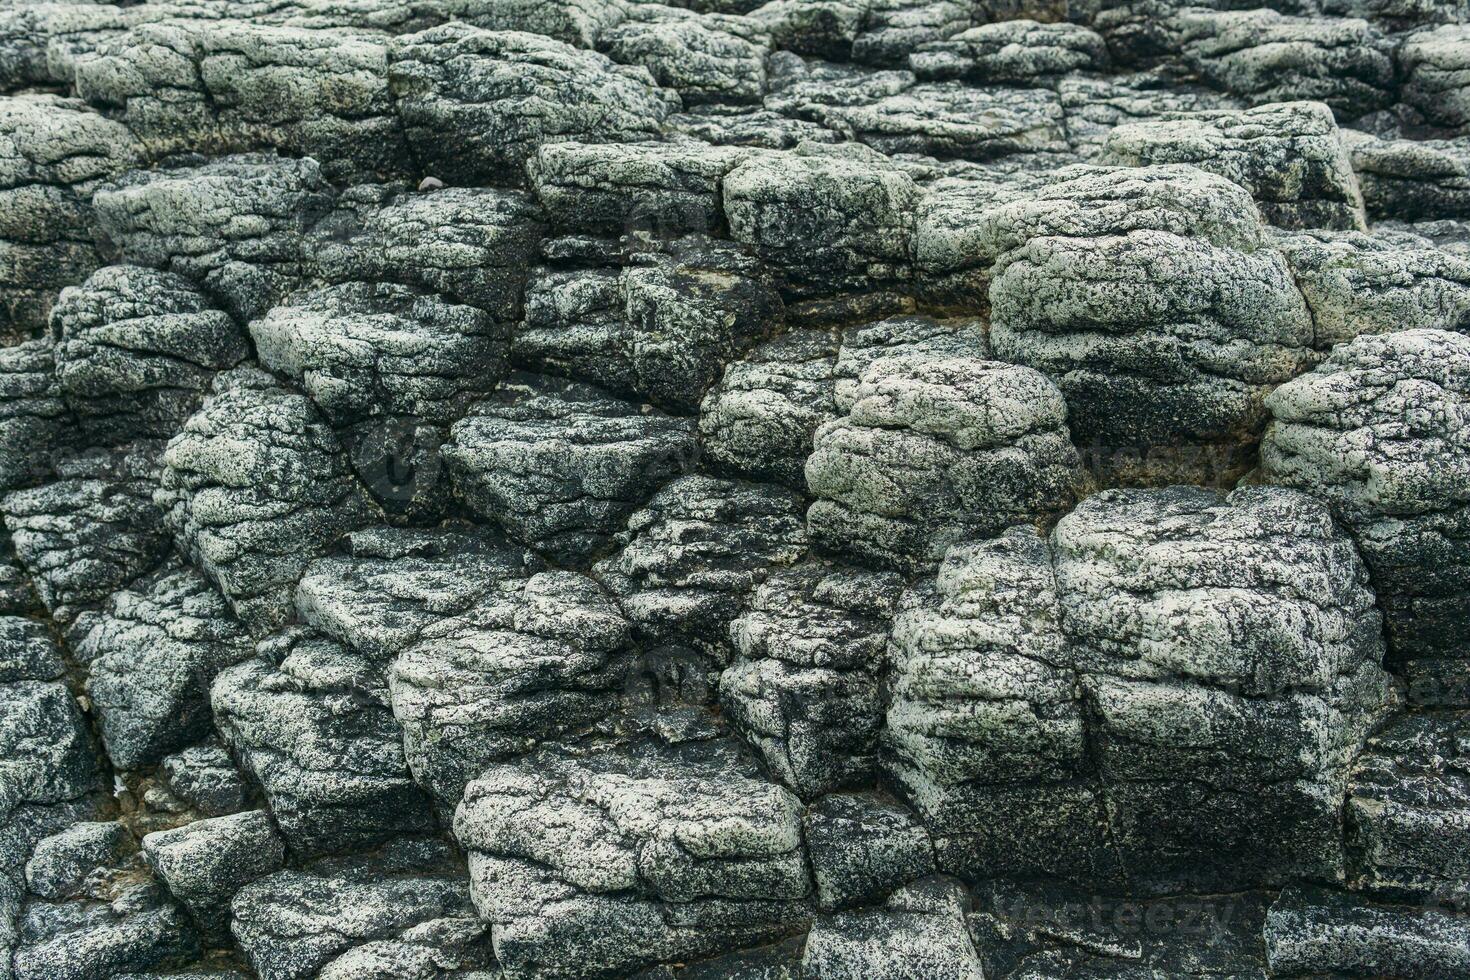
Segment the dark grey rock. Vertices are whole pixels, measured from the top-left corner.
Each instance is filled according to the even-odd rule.
[[[805,816],[804,831],[820,908],[825,912],[857,906],[877,904],[901,886],[935,871],[933,847],[929,835],[915,815],[899,804],[876,797],[853,794],[835,794],[821,798],[809,808]]]
[[[217,741],[211,740],[190,747],[163,759],[160,768],[165,784],[172,795],[205,816],[221,816],[244,810],[248,794],[244,779],[226,750]]]
[[[1470,26],[1462,21],[1411,34],[1397,48],[1396,61],[1402,80],[1403,101],[1418,110],[1433,125],[1462,135],[1470,125],[1470,84],[1465,79],[1470,67],[1470,56],[1465,52],[1470,39]]]
[[[124,862],[126,858],[137,850],[137,844],[122,825],[116,822],[81,822],[38,842],[26,866],[26,886],[33,895],[46,900],[64,900],[81,894],[96,882],[88,882],[95,872]]]
[[[31,340],[0,348],[0,489],[9,490],[39,482],[51,473],[58,452],[74,441],[74,422],[67,407],[56,375],[54,349],[49,341]]]
[[[1470,919],[1431,908],[1376,905],[1359,897],[1314,888],[1287,889],[1270,909],[1264,932],[1273,976],[1319,975],[1324,969],[1341,976],[1450,978],[1470,968]]]
[[[142,839],[142,847],[151,868],[194,917],[206,937],[217,941],[227,939],[231,899],[241,888],[255,880],[280,870],[285,861],[285,845],[264,811],[256,810],[195,821],[179,828],[151,833]]]
[[[1461,141],[1439,140],[1382,139],[1353,130],[1343,130],[1343,139],[1361,188],[1368,214],[1373,217],[1410,221],[1428,218],[1470,217],[1470,152]]]
[[[855,980],[860,977],[924,980],[981,980],[985,975],[965,923],[969,904],[962,883],[937,876],[907,886],[892,895],[882,908],[818,916],[808,937],[802,962],[802,976],[814,980]]]

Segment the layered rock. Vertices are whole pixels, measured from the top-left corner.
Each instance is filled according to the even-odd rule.
[[[1470,84],[1466,80],[1470,67],[1470,55],[1466,55],[1466,46],[1470,39],[1470,26],[1462,22],[1442,26],[1409,35],[1399,47],[1396,60],[1403,77],[1402,94],[1404,102],[1418,110],[1430,124],[1462,135],[1470,124]]]
[[[966,537],[992,535],[1014,524],[1043,523],[1069,506],[1080,480],[1080,465],[1066,428],[1066,405],[1059,390],[1039,372],[998,362],[917,354],[876,360],[863,370],[844,416],[823,425],[814,435],[814,450],[806,464],[807,485],[818,499],[807,514],[814,545],[888,566],[915,568],[937,562],[949,546]]]
[[[1462,335],[1430,330],[1411,330],[1379,336],[1365,336],[1339,348],[1313,372],[1273,392],[1267,402],[1273,419],[1262,445],[1262,475],[1270,481],[1303,489],[1330,503],[1336,515],[1352,530],[1371,574],[1387,630],[1390,669],[1407,678],[1411,700],[1429,704],[1465,705],[1470,694],[1470,677],[1457,636],[1466,601],[1463,572],[1467,517],[1459,473],[1467,464],[1463,416],[1470,343]]]

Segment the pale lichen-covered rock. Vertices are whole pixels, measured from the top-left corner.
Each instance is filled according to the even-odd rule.
[[[629,19],[600,33],[598,49],[620,64],[645,67],[658,84],[678,93],[685,106],[707,103],[756,103],[764,93],[766,77],[765,58],[768,53],[761,33],[740,19],[686,14],[664,6],[633,4]]]
[[[1287,228],[1365,229],[1365,219],[1360,191],[1330,110],[1322,103],[1296,102],[1262,106],[1244,110],[1222,110],[1162,115],[1158,120],[1125,124],[1111,131],[1097,159],[1099,163],[1144,166],[1160,164],[1189,164],[1224,177],[1250,190],[1268,223]]]
[[[1470,125],[1470,53],[1470,24],[1459,22],[1409,35],[1398,48],[1396,59],[1402,77],[1402,94],[1404,102],[1418,110],[1430,124],[1462,135]]]
[[[943,39],[923,44],[909,57],[909,65],[921,79],[963,79],[977,83],[1018,83],[1030,85],[1048,77],[1106,69],[1108,60],[1104,39],[1088,27],[1067,23],[1039,23],[1034,20],[1019,19],[984,24]]]
[[[190,282],[172,273],[135,266],[121,265],[101,268],[81,284],[63,289],[51,314],[50,327],[55,343],[56,374],[65,401],[92,437],[112,444],[136,437],[168,438],[197,409],[214,374],[243,361],[250,351],[243,333],[229,315],[218,309]]]
[[[180,152],[231,153],[267,150],[317,158],[331,179],[409,170],[409,157],[388,91],[388,44],[380,35],[279,26],[244,20],[172,20],[140,25],[105,42],[75,65],[75,86],[80,97],[117,113],[152,160]]]
[[[137,165],[138,151],[131,135],[121,124],[96,113],[77,100],[44,94],[0,97],[0,279],[0,339],[9,344],[43,329],[57,289],[80,281],[102,263],[97,219],[89,199],[98,185]]]
[[[696,454],[692,422],[611,397],[593,386],[544,376],[516,372],[489,398],[475,404],[467,417],[455,424],[443,452],[457,496],[479,516],[504,528],[515,539],[566,563],[584,563],[601,551],[627,518],[659,488],[687,468]]]
[[[1036,367],[1054,378],[1067,400],[1069,427],[1089,466],[1105,480],[1124,482],[1202,481],[1225,486],[1249,468],[1265,415],[1261,400],[1271,388],[1309,368],[1317,359],[1312,318],[1283,256],[1269,246],[1253,202],[1241,187],[1193,168],[1163,166],[1132,169],[1076,168],[977,203],[962,239],[995,259],[990,281],[991,339],[997,358]]]
[[[1147,122],[1172,114],[1238,108],[1238,100],[1197,86],[1179,86],[1157,73],[1139,72],[1126,75],[1098,77],[1083,75],[1068,76],[1058,81],[1056,88],[1064,112],[1066,132],[1074,150],[1089,158],[1096,155],[1114,128],[1128,123]]]
[[[808,937],[802,961],[802,976],[818,980],[844,980],[857,977],[905,977],[920,980],[982,980],[985,975],[965,923],[969,902],[962,882],[937,876],[913,883],[891,895],[882,907],[818,916]]]
[[[727,648],[722,634],[730,620],[739,613],[750,591],[777,569],[795,564],[805,555],[807,545],[800,498],[793,492],[777,487],[690,475],[673,481],[630,517],[627,528],[619,537],[621,550],[596,564],[593,574],[612,592],[647,642],[678,642],[714,652],[722,661]]]
[[[1370,571],[1387,630],[1390,668],[1408,679],[1410,700],[1433,705],[1470,704],[1470,667],[1458,638],[1470,595],[1463,578],[1470,518],[1462,476],[1470,464],[1465,418],[1470,371],[1470,338],[1442,331],[1412,330],[1379,336],[1365,336],[1338,348],[1318,369],[1274,391],[1266,402],[1273,419],[1261,446],[1262,476],[1272,482],[1300,488],[1325,500],[1352,531]]]
[[[1380,905],[1354,895],[1309,887],[1295,887],[1285,890],[1268,911],[1264,934],[1272,975],[1286,977],[1318,974],[1326,970],[1338,975],[1416,977],[1451,977],[1470,969],[1470,917],[1421,906]]]
[[[1035,370],[979,359],[918,354],[875,360],[863,370],[843,416],[818,428],[806,467],[807,483],[817,500],[808,512],[808,529],[815,546],[909,571],[938,561],[950,545],[966,537],[993,535],[1014,524],[1043,523],[1070,506],[1082,473],[1066,427],[1067,407],[1058,388]]]
[[[172,271],[205,288],[217,302],[241,324],[255,318],[299,284],[302,274],[302,236],[331,203],[329,191],[316,160],[244,155],[204,163],[130,173],[98,189],[92,198],[98,221],[126,262]]]
[[[184,748],[213,731],[208,699],[211,682],[220,670],[251,655],[254,649],[247,632],[232,616],[223,598],[200,573],[189,567],[170,566],[131,587],[114,593],[78,647],[78,656],[90,665],[87,687],[109,759],[118,770],[129,770],[160,762],[167,754]]]
[[[287,621],[296,582],[312,559],[325,553],[337,538],[369,520],[365,495],[352,476],[337,437],[308,399],[287,389],[256,368],[241,368],[217,375],[210,395],[166,448],[156,497],[177,545],[221,590],[234,612],[258,636]]]
[[[352,532],[344,537],[344,554],[326,557],[311,563],[295,591],[296,611],[302,620],[377,663],[384,663],[413,644],[425,628],[447,617],[459,615],[501,587],[503,580],[530,573],[525,553],[476,528],[452,526],[424,529],[377,527]]]
[[[302,855],[342,852],[433,827],[428,801],[409,776],[399,729],[388,706],[388,693],[381,666],[303,627],[290,627],[260,643],[260,656],[222,671],[212,684],[211,701],[219,733],[264,792],[271,813],[292,853]]]
[[[1470,257],[1437,247],[1429,240],[1405,233],[1385,232],[1378,233],[1312,231],[1276,236],[1274,243],[1284,254],[1313,316],[1318,345],[1324,349],[1363,334],[1383,334],[1410,329],[1470,330]]]
[[[1343,130],[1343,138],[1360,185],[1369,216],[1410,221],[1427,218],[1470,217],[1470,151],[1461,140],[1432,140],[1382,139],[1353,130]]]
[[[1348,790],[1347,811],[1353,886],[1410,901],[1433,902],[1462,909],[1470,895],[1470,857],[1461,844],[1470,820],[1470,754],[1465,737],[1470,731],[1470,713],[1459,711],[1405,713],[1372,735],[1354,765]]]
[[[18,561],[26,569],[43,604],[56,622],[70,624],[82,611],[99,605],[115,590],[159,564],[168,548],[168,534],[160,507],[154,502],[159,446],[155,443],[138,443],[111,451],[83,452],[57,461],[55,481],[6,495],[0,505]]]
[[[577,47],[593,49],[604,31],[621,23],[629,14],[629,5],[623,0],[505,0],[468,0],[461,5],[473,16],[465,18],[479,27],[497,31],[514,31],[547,36]]]
[[[458,302],[478,307],[497,322],[511,322],[519,317],[525,278],[544,229],[536,204],[523,192],[503,189],[446,187],[426,192],[405,192],[390,185],[358,185],[340,193],[335,210],[315,224],[306,239],[304,260],[311,275],[333,282],[394,282],[441,294]]]
[[[75,423],[67,407],[56,372],[54,348],[50,341],[34,340],[0,348],[0,489],[8,490],[38,482],[52,473],[56,452],[74,440]]]
[[[445,427],[465,414],[471,403],[491,392],[504,374],[510,329],[475,307],[448,301],[438,295],[388,283],[353,282],[294,294],[249,325],[261,365],[295,380],[334,425],[345,427],[373,419],[409,417]]]
[[[544,741],[573,736],[610,715],[628,667],[632,628],[613,600],[591,579],[573,572],[546,572],[531,576],[505,579],[467,611],[424,628],[415,644],[399,656],[388,670],[389,691],[395,716],[403,728],[406,757],[415,778],[448,808],[458,803],[467,783],[493,764],[526,754]]]
[[[474,183],[490,180],[520,182],[524,164],[543,143],[569,139],[615,142],[654,138],[677,99],[656,86],[646,69],[615,65],[602,55],[580,50],[550,38],[513,31],[491,32],[455,22],[394,41],[390,54],[389,83],[404,132],[428,171],[446,180]]]
[[[748,610],[730,624],[730,635],[739,658],[720,677],[720,701],[736,732],[750,743],[774,777],[806,799],[843,787],[865,785],[873,780],[877,738],[883,719],[880,683],[885,672],[888,625],[903,582],[896,574],[859,571],[813,562],[775,572],[751,594]]]
[[[1346,870],[1340,835],[1347,770],[1367,734],[1394,701],[1382,666],[1383,638],[1366,571],[1350,538],[1336,527],[1325,504],[1295,491],[1265,487],[1237,490],[1224,499],[1198,488],[1104,492],[1081,503],[1054,531],[1056,582],[1062,621],[1088,715],[1088,757],[1095,770],[1107,850],[1126,878],[1178,881],[1198,888],[1275,883],[1296,874],[1341,880]]]
[[[1177,37],[1183,64],[1204,82],[1256,105],[1283,101],[1310,100],[1326,102],[1341,118],[1350,119],[1389,105],[1393,99],[1394,66],[1389,42],[1365,20],[1353,18],[1303,17],[1287,16],[1265,8],[1239,11],[1185,8],[1167,20],[1167,29]]]
[[[409,839],[381,854],[316,862],[303,869],[285,869],[258,879],[237,890],[231,904],[231,931],[257,975],[274,980],[378,980],[380,975],[370,971],[376,956],[409,954],[410,965],[429,960],[428,972],[387,974],[391,977],[443,976],[433,966],[442,961],[470,969],[490,966],[484,927],[477,921],[459,868],[455,867],[441,843]],[[412,955],[414,948],[429,956]]]
[[[537,759],[534,764],[494,766],[470,784],[455,816],[455,836],[469,852],[472,895],[482,916],[489,924],[498,962],[514,974],[572,978],[618,976],[655,963],[687,961],[724,950],[753,945],[795,930],[810,908],[811,887],[803,856],[800,803],[788,790],[723,766],[605,754],[581,759]]]
[[[842,152],[824,151],[820,144],[804,145],[782,157],[754,156],[726,176],[722,186],[724,209],[732,239],[750,247],[774,269],[781,272],[793,288],[806,293],[858,289],[907,277],[914,208],[920,194],[912,178],[875,153],[844,148]]]
[[[285,845],[265,811],[255,810],[196,821],[187,825],[146,835],[141,843],[149,865],[196,920],[206,936],[217,941],[227,940],[231,899],[245,884],[280,870],[285,860]]]
[[[728,244],[696,235],[680,240],[667,252],[641,255],[639,263],[619,272],[603,269],[550,273],[537,279],[527,291],[525,319],[512,345],[512,360],[519,366],[589,382],[616,394],[636,398],[673,412],[694,414],[706,390],[718,380],[726,364],[777,330],[784,319],[784,305],[759,264]]]

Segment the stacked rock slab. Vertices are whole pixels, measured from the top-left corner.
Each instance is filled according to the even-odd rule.
[[[498,962],[513,973],[572,978],[616,976],[656,963],[686,961],[724,950],[755,945],[797,929],[809,911],[811,886],[803,855],[800,802],[790,792],[739,769],[617,753],[579,759],[535,758],[520,766],[493,766],[469,786],[455,817],[455,835],[469,852],[472,896],[488,923]]]
[[[969,234],[995,262],[989,289],[992,321],[991,340],[998,358],[1035,367],[1053,377],[1068,401],[1068,424],[1088,466],[1109,482],[1201,482],[1225,486],[1249,469],[1265,416],[1262,400],[1268,391],[1316,362],[1313,320],[1282,255],[1269,246],[1254,204],[1242,187],[1190,167],[1157,166],[1134,169],[1068,169],[979,204]]]
[[[1349,539],[1336,529],[1326,508],[1295,492],[1267,488],[1237,491],[1224,500],[1200,488],[1105,492],[1088,499],[1057,525],[1050,548],[1026,530],[952,550],[934,584],[917,589],[894,625],[894,699],[889,709],[890,769],[935,835],[942,866],[982,874],[999,868],[1128,881],[1137,886],[1205,889],[1271,883],[1296,872],[1342,879],[1346,872],[1340,840],[1348,766],[1370,728],[1392,703],[1367,576]],[[1255,831],[1271,825],[1269,845]]]
[[[1316,370],[1280,388],[1266,400],[1273,419],[1262,445],[1262,477],[1272,482],[1301,488],[1325,500],[1354,535],[1372,577],[1387,629],[1389,668],[1406,679],[1410,701],[1430,705],[1470,704],[1470,671],[1458,636],[1468,596],[1464,580],[1467,514],[1463,474],[1467,466],[1464,418],[1470,343],[1463,335],[1433,330],[1412,330],[1378,336],[1365,336],[1339,348]]]
[[[1069,507],[1080,479],[1080,464],[1066,427],[1067,404],[1054,384],[1036,370],[998,362],[917,354],[877,360],[863,369],[844,416],[823,425],[814,435],[814,450],[806,464],[807,485],[818,499],[808,512],[808,529],[815,546],[890,567],[913,569],[937,562],[948,547],[965,538],[994,534],[1016,524],[1044,522]]]

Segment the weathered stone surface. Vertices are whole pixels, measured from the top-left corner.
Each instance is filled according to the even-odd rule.
[[[631,626],[612,600],[591,578],[572,572],[544,572],[531,577],[506,580],[464,613],[424,628],[417,643],[398,657],[387,672],[394,715],[403,727],[406,757],[416,779],[449,808],[458,803],[467,784],[491,764],[524,755],[541,742],[576,734],[610,715],[628,668]]]
[[[1056,88],[1064,112],[1066,132],[1074,150],[1087,157],[1094,157],[1115,127],[1133,122],[1148,122],[1170,114],[1239,108],[1237,99],[1196,86],[1180,86],[1158,73],[1139,72],[1102,78],[1080,75],[1069,76],[1058,81]]]
[[[326,552],[339,536],[367,522],[367,503],[349,470],[337,437],[306,398],[284,388],[259,369],[245,367],[219,374],[201,408],[168,445],[156,500],[166,509],[165,520],[178,546],[220,589],[237,616],[258,636],[287,621],[295,584],[312,559]]]
[[[1470,256],[1439,248],[1427,239],[1401,232],[1375,233],[1313,231],[1276,237],[1274,243],[1284,254],[1311,312],[1318,345],[1324,349],[1363,334],[1382,334],[1411,329],[1465,330],[1470,324]]]
[[[808,809],[804,819],[804,832],[820,908],[825,912],[880,902],[899,886],[932,873],[935,866],[933,846],[926,830],[914,815],[899,804],[879,798],[854,794],[834,794],[821,798]]]
[[[1264,932],[1273,976],[1302,976],[1328,970],[1339,975],[1452,977],[1470,966],[1470,918],[1415,906],[1376,905],[1355,896],[1313,888],[1289,888],[1270,909]]]
[[[1470,40],[1470,25],[1462,21],[1409,35],[1399,47],[1396,56],[1399,70],[1403,77],[1402,92],[1404,101],[1415,108],[1433,125],[1450,131],[1463,133],[1470,123],[1470,54],[1465,53]]]
[[[244,360],[250,351],[241,328],[188,281],[172,273],[135,266],[121,265],[101,268],[82,283],[62,290],[51,316],[50,329],[55,342],[56,374],[64,400],[93,438],[110,444],[141,437],[168,438],[197,409],[214,374]]]
[[[380,35],[313,30],[241,20],[174,20],[140,25],[105,42],[76,63],[74,83],[79,96],[117,114],[137,138],[144,154],[155,159],[181,152],[233,153],[272,149],[320,160],[331,179],[408,170],[408,154],[388,90],[388,43]]]
[[[11,344],[44,328],[57,289],[81,281],[100,263],[97,219],[88,199],[99,184],[138,164],[137,148],[126,127],[91,111],[77,100],[42,94],[0,97],[0,268],[0,339]]]
[[[456,22],[396,40],[390,49],[389,84],[406,138],[417,149],[427,171],[443,179],[471,184],[489,179],[514,182],[522,179],[522,167],[543,143],[571,139],[613,142],[652,138],[677,100],[656,86],[646,69],[616,65],[602,55],[580,50],[550,38],[513,31],[486,31]]]
[[[1097,162],[1137,166],[1187,163],[1224,177],[1250,190],[1268,223],[1287,228],[1365,229],[1362,197],[1330,110],[1323,103],[1293,102],[1240,110],[1223,110],[1163,115],[1157,120],[1120,125],[1109,134]]]
[[[1463,909],[1470,893],[1467,883],[1467,855],[1461,843],[1470,820],[1470,769],[1465,738],[1470,717],[1465,711],[1406,713],[1372,735],[1352,770],[1347,807],[1350,853],[1353,858],[1353,885],[1413,901],[1430,902]]]
[[[78,655],[90,665],[87,685],[108,757],[116,768],[126,770],[160,762],[165,755],[184,748],[213,731],[208,699],[211,682],[220,670],[249,656],[254,648],[244,627],[233,618],[221,594],[194,568],[168,567],[127,589],[115,593],[78,648]]]
[[[1351,529],[1371,573],[1387,632],[1390,668],[1407,678],[1411,700],[1432,705],[1470,704],[1470,673],[1457,637],[1468,594],[1464,573],[1467,511],[1459,473],[1470,461],[1463,447],[1466,379],[1470,366],[1470,341],[1461,335],[1433,330],[1411,330],[1379,336],[1365,336],[1339,348],[1316,370],[1278,389],[1266,400],[1273,419],[1262,445],[1262,474],[1270,481],[1306,490],[1331,504],[1336,515]]]
[[[480,518],[499,524],[515,539],[565,563],[586,563],[605,547],[630,514],[664,484],[687,468],[696,454],[692,422],[611,397],[590,385],[516,372],[490,398],[474,404],[468,417],[455,424],[443,452],[456,493]]]
[[[908,570],[937,562],[949,546],[966,537],[991,535],[1015,524],[1042,523],[1069,507],[1080,481],[1080,465],[1066,428],[1066,405],[1058,388],[1037,371],[991,361],[916,354],[875,360],[863,370],[843,416],[818,428],[806,467],[807,483],[817,500],[808,513],[808,529],[816,546]]]
[[[480,913],[489,922],[497,960],[511,972],[560,977],[616,976],[658,962],[680,962],[772,938],[796,927],[809,910],[811,886],[804,861],[800,804],[789,791],[728,769],[663,761],[650,766],[617,754],[574,760],[538,759],[533,763],[493,766],[469,786],[455,817],[455,835],[470,854],[471,890]]]
[[[302,235],[330,205],[330,195],[317,162],[309,158],[297,160],[257,155],[243,155],[206,163],[131,172],[98,189],[92,197],[98,223],[127,262],[174,272],[204,287],[215,300],[241,324],[259,316],[299,283],[302,273]]]
[[[409,777],[398,725],[393,720],[381,667],[335,642],[301,627],[291,627],[261,642],[259,657],[228,668],[215,679],[210,696],[220,735],[264,791],[271,813],[292,853],[304,855],[340,852],[432,828],[428,802]]]
[[[160,766],[161,774],[170,793],[205,816],[222,816],[243,810],[247,801],[247,789],[242,776],[227,752],[217,741],[211,739],[164,758]]]
[[[765,90],[767,50],[760,32],[738,18],[693,15],[654,5],[632,4],[628,20],[601,33],[597,48],[619,64],[645,67],[658,84],[677,92],[685,106],[712,102],[737,104],[758,102]]]
[[[1268,246],[1253,203],[1241,187],[1191,168],[1169,166],[1119,170],[1082,168],[980,203],[967,236],[996,259],[990,287],[992,342],[998,358],[1035,367],[1053,377],[1068,401],[1068,425],[1089,467],[1110,483],[1186,481],[1226,485],[1249,468],[1265,415],[1260,401],[1272,387],[1304,371],[1316,361],[1312,318],[1282,255]]]
[[[1035,84],[1038,79],[1078,72],[1104,70],[1107,66],[1107,50],[1103,38],[1090,29],[1076,24],[1060,23],[1041,24],[1033,20],[1018,19],[978,26],[944,39],[923,44],[909,57],[909,64],[920,78],[939,79],[959,78],[978,83],[1008,83]]]
[[[896,574],[855,571],[816,562],[774,572],[751,596],[749,610],[730,624],[730,635],[740,659],[720,676],[720,700],[735,730],[750,743],[774,777],[807,799],[837,788],[872,783],[877,734],[882,725],[880,680],[884,672],[888,624],[902,584]]]
[[[112,451],[83,452],[56,461],[56,481],[6,495],[0,505],[17,559],[29,575],[43,604],[57,622],[71,623],[84,610],[101,604],[113,591],[159,564],[168,548],[168,534],[160,507],[155,502],[159,446],[155,443],[137,443]]]
[[[318,862],[302,870],[286,869],[244,885],[231,902],[231,931],[258,976],[272,980],[341,980],[378,977],[372,971],[374,955],[391,955],[391,947],[403,947],[400,956],[416,948],[429,953],[430,972],[416,975],[434,977],[433,964],[461,950],[467,967],[488,966],[487,957],[473,955],[485,943],[462,879],[438,843],[405,841],[405,846],[381,855]]]
[[[8,490],[34,483],[51,474],[57,452],[74,440],[73,421],[68,410],[56,375],[54,349],[48,341],[34,340],[0,348],[0,489]]]
[[[244,885],[281,869],[285,858],[284,844],[265,812],[257,810],[196,821],[175,829],[150,833],[142,839],[142,847],[149,863],[175,897],[189,910],[207,937],[222,941],[228,934],[231,899]]]
[[[839,980],[850,977],[910,977],[919,980],[981,980],[985,975],[967,930],[965,915],[968,904],[962,883],[935,876],[895,892],[880,909],[837,913],[818,917],[808,937],[802,961],[802,976],[820,980]]]

